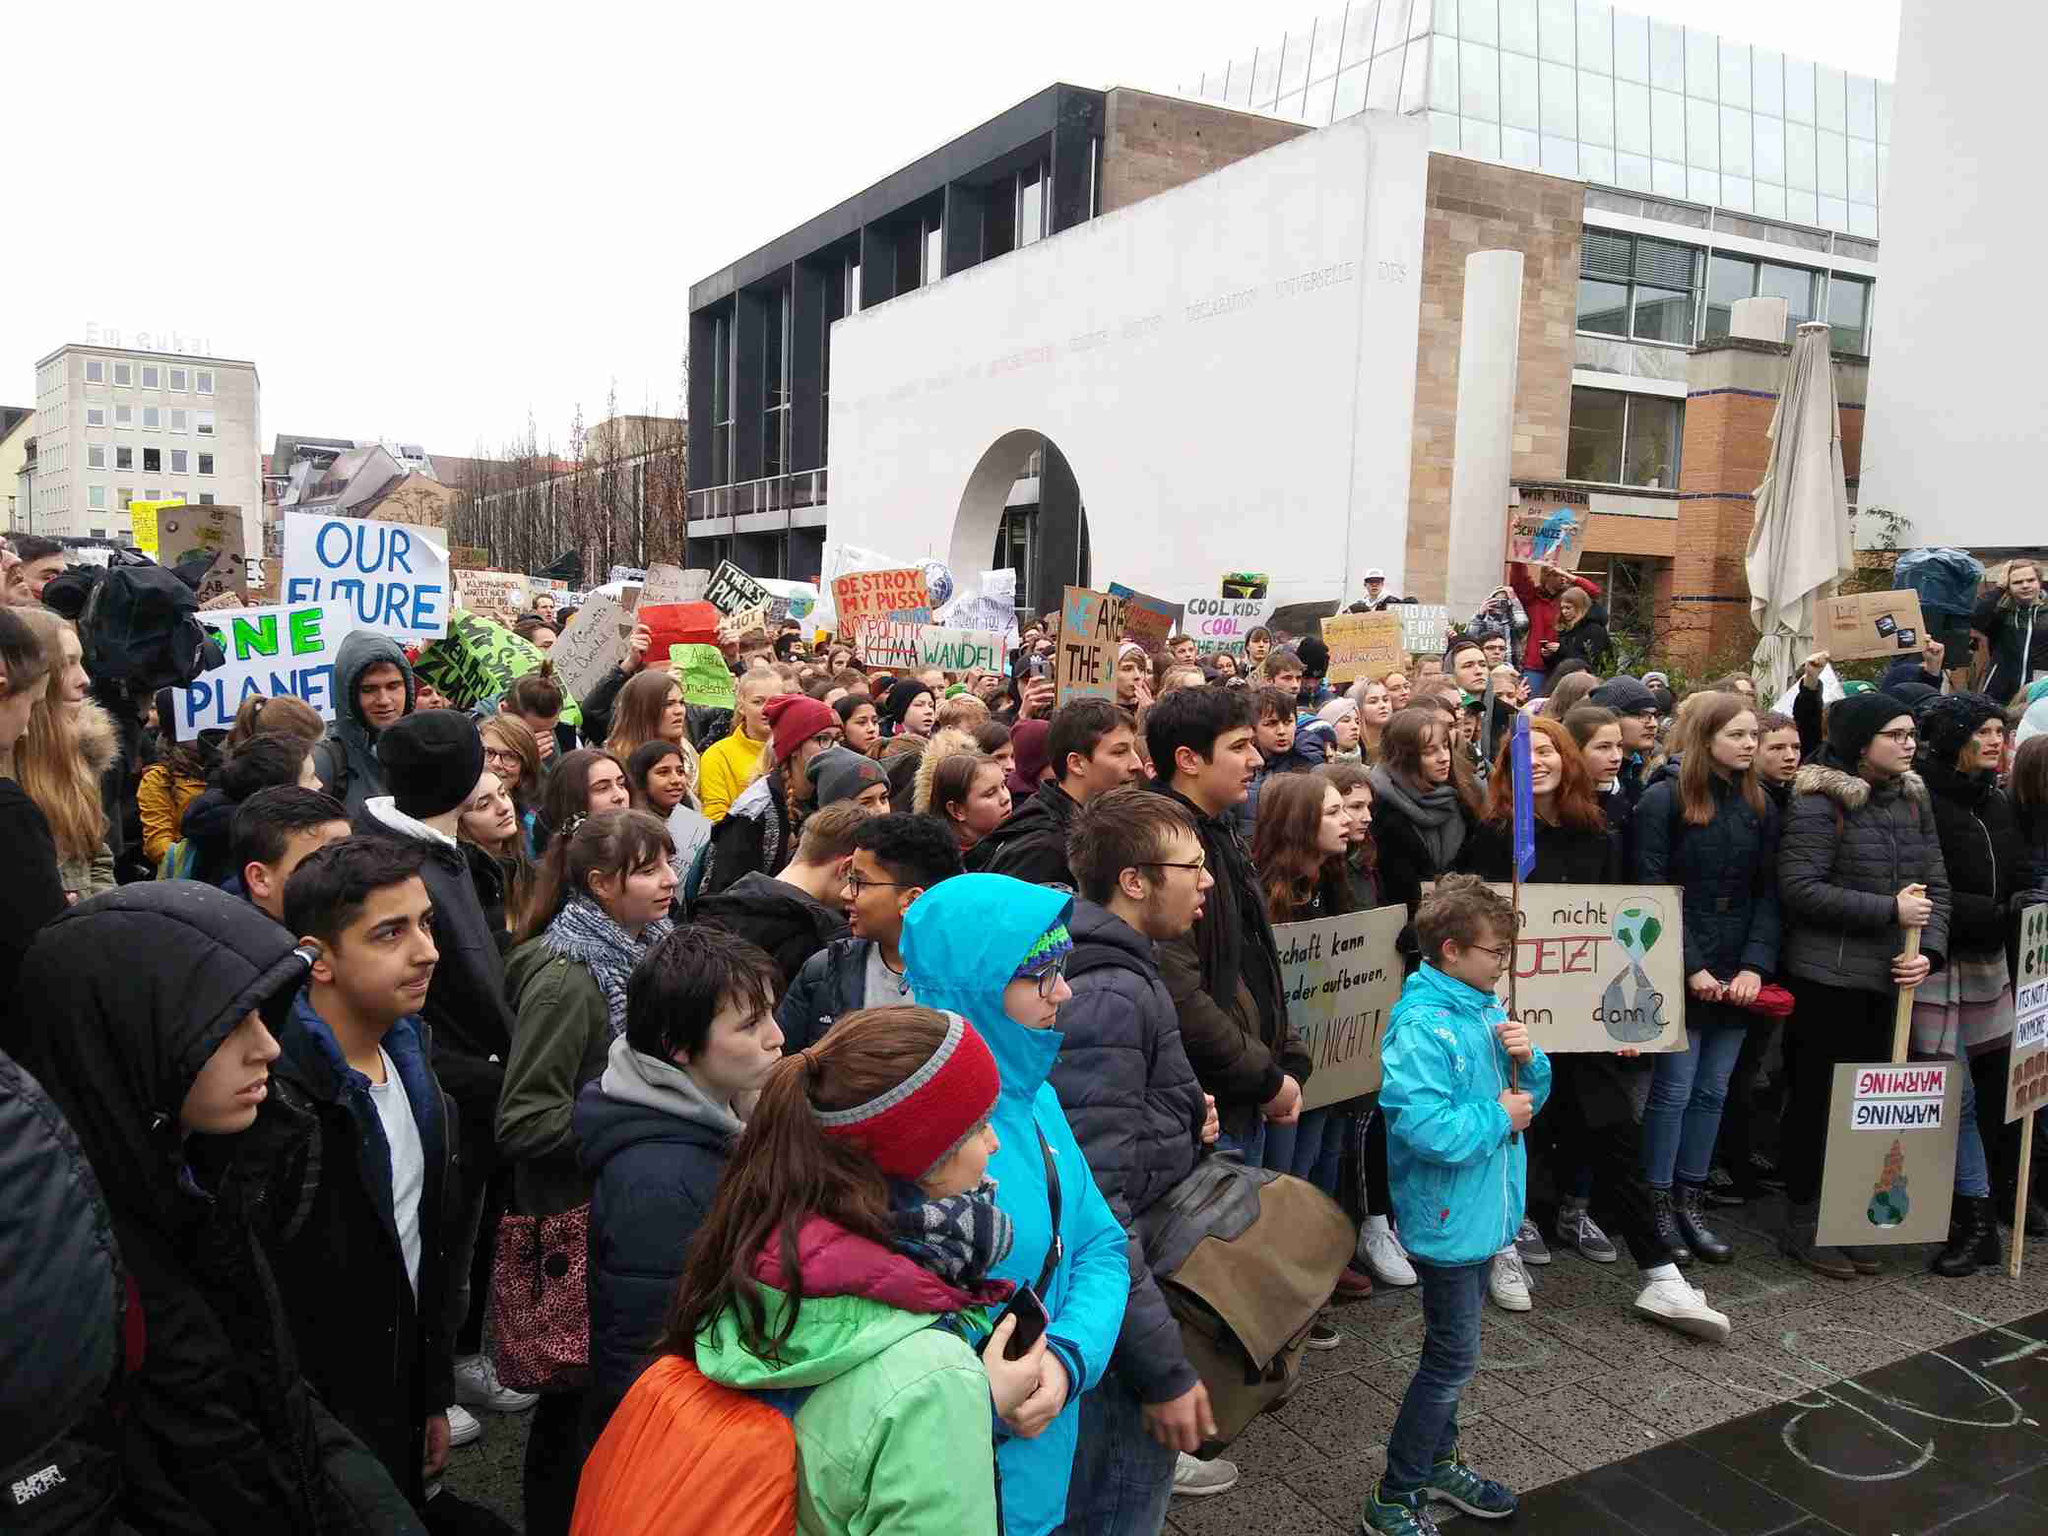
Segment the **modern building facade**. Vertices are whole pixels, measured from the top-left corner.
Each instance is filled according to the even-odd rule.
[[[133,532],[125,509],[131,501],[176,500],[241,507],[249,550],[261,550],[260,380],[250,361],[69,343],[38,361],[34,468],[25,524],[37,534],[125,539]]]

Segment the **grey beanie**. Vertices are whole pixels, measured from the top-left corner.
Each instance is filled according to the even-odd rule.
[[[1657,698],[1650,688],[1636,678],[1624,675],[1609,680],[1591,692],[1589,702],[1624,715],[1635,714],[1644,710],[1658,708]]]
[[[855,797],[870,785],[888,783],[886,772],[877,761],[844,747],[834,747],[818,754],[811,762],[808,772],[815,791],[815,804],[819,808]]]

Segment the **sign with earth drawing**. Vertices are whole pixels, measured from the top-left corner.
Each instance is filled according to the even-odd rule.
[[[1681,890],[1670,886],[1523,884],[1514,965],[1516,1008],[1536,1044],[1549,1053],[1611,1051],[1626,1048],[1648,1053],[1686,1049]],[[1512,888],[1497,883],[1493,888],[1508,897]],[[1507,997],[1505,976],[1499,990]]]

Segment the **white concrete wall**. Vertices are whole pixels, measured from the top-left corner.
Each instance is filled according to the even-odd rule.
[[[2048,246],[2048,202],[2041,194],[2040,71],[2048,50],[2048,9],[1982,0],[1905,0],[1888,179],[1884,192],[1883,271],[1875,291],[1872,357],[1858,504],[1891,509],[1909,520],[1903,544],[2041,548],[2048,536],[2037,493],[2043,424],[2048,421],[2048,312],[2030,296],[2041,251]]]
[[[1428,126],[1419,119],[1369,113],[1261,153],[1238,164],[839,322],[832,339],[829,538],[910,558],[941,557],[965,574],[984,568],[1018,448],[1015,432],[1044,432],[1068,457],[1088,512],[1094,583],[1117,580],[1164,597],[1216,595],[1223,571],[1265,570],[1277,602],[1355,594],[1362,569],[1378,564],[1403,589]]]

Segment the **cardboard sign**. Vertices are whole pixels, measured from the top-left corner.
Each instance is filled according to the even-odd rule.
[[[724,616],[720,624],[721,639],[736,643],[750,633],[765,633],[768,621],[768,607],[764,604],[757,604]]]
[[[1401,648],[1411,654],[1441,653],[1449,641],[1450,611],[1447,605],[1395,604],[1385,611],[1398,615],[1402,627]]]
[[[458,609],[451,619],[448,636],[424,648],[414,663],[414,675],[432,684],[457,707],[467,709],[480,705],[495,705],[514,680],[536,669],[544,659],[542,651],[490,619]],[[572,724],[581,722],[576,704],[566,701],[560,718]]]
[[[1574,570],[1587,524],[1586,509],[1535,503],[1510,509],[1508,520],[1508,542],[1506,558],[1512,562],[1540,562]]]
[[[648,604],[644,591],[634,616],[637,623],[647,628],[650,634],[649,655],[659,657],[676,644],[714,644],[718,641],[721,618],[716,609],[704,602]]]
[[[832,581],[833,602],[843,633],[851,635],[850,625],[866,619],[889,618],[921,625],[930,623],[930,598],[923,570],[913,567],[851,572]]]
[[[723,613],[737,614],[745,610],[760,608],[765,610],[771,599],[768,589],[727,559],[715,569],[702,595],[702,599],[711,603]]]
[[[921,667],[918,636],[926,626],[914,621],[893,619],[887,616],[870,616],[855,620],[847,636],[857,659],[865,666],[901,672]]]
[[[686,703],[704,706],[731,708],[736,707],[736,681],[721,652],[714,646],[703,644],[678,644],[669,648],[670,672],[681,683]]]
[[[1815,648],[1828,651],[1835,662],[1874,657],[1892,657],[1922,651],[1928,639],[1917,594],[1911,590],[1894,590],[1829,597],[1821,600],[1816,609]]]
[[[1314,1066],[1303,1088],[1303,1110],[1319,1108],[1378,1090],[1381,1080],[1380,1053],[1387,1019],[1404,985],[1404,966],[1395,944],[1408,919],[1406,907],[1398,905],[1347,915],[1275,926],[1289,1023],[1302,1033]]]
[[[529,589],[523,574],[498,571],[459,571],[455,575],[460,606],[469,612],[511,618],[528,611]]]
[[[213,553],[215,559],[202,578],[197,593],[202,605],[213,601],[216,606],[247,607],[247,565],[241,508],[215,504],[199,505],[170,504],[158,508],[159,563],[175,568],[201,552]],[[216,601],[224,595],[232,599],[224,605]]]
[[[333,666],[335,653],[350,627],[331,621],[320,603],[209,610],[201,623],[218,639],[227,658],[222,666],[203,673],[187,686],[172,691],[178,739],[190,739],[190,732],[229,728],[241,704],[253,695],[298,697],[329,721],[335,717]]]
[[[670,564],[656,564],[637,579],[642,587],[641,602],[658,605],[703,602],[712,576],[708,570],[686,569]]]
[[[1219,598],[1193,597],[1184,606],[1183,630],[1197,641],[1198,654],[1213,654],[1220,651],[1242,652],[1250,630],[1266,625],[1272,605],[1263,598]]]
[[[1629,1046],[1645,1053],[1686,1050],[1681,890],[1671,886],[1539,884],[1524,884],[1514,964],[1517,1009],[1535,1044],[1548,1053],[1610,1051]],[[1495,882],[1493,889],[1509,897],[1511,886]],[[1497,990],[1505,1001],[1508,983],[1504,976]]]
[[[625,639],[621,631],[628,615],[621,601],[600,590],[590,594],[567,627],[560,633],[550,655],[556,675],[573,697],[581,700],[625,657]]]
[[[445,552],[416,527],[369,519],[286,512],[284,519],[284,598],[287,603],[323,603],[351,626],[407,641],[438,639],[446,633],[451,604],[449,563]]]
[[[1117,583],[1111,583],[1107,590],[1125,603],[1123,638],[1143,645],[1149,655],[1164,651],[1169,637],[1180,625],[1185,606],[1144,594]]]
[[[1407,664],[1399,618],[1390,612],[1353,615],[1344,614],[1321,619],[1322,636],[1329,650],[1327,681],[1333,685],[1345,684],[1360,678],[1381,678]]]
[[[1954,1062],[1839,1064],[1835,1070],[1829,1110],[1817,1241],[1824,1246],[1860,1246],[1941,1242],[1948,1235],[1957,1147],[1964,1066]]]
[[[2048,905],[2033,905],[2024,910],[2021,921],[2015,1032],[2010,1051],[2005,1120],[2015,1121],[2048,1101]]]
[[[917,630],[918,666],[920,670],[937,666],[951,672],[962,672],[972,669],[1001,672],[1003,659],[1004,637],[996,632],[926,626]]]
[[[1114,701],[1116,652],[1123,629],[1123,601],[1105,592],[1070,586],[1063,589],[1056,655],[1056,708],[1076,698],[1102,698]]]

